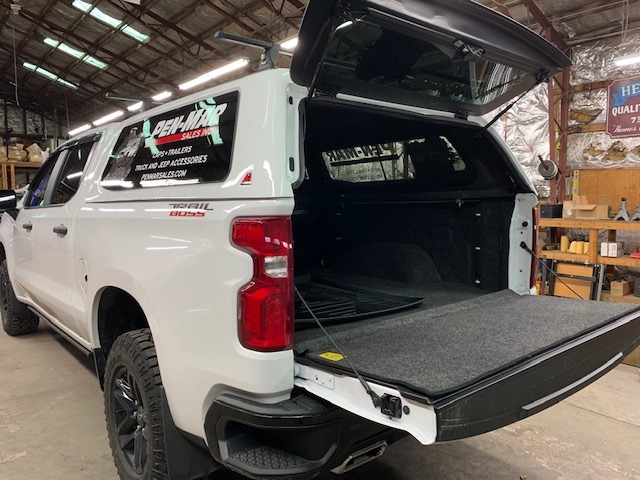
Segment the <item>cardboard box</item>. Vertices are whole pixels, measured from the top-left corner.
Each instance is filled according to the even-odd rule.
[[[607,257],[608,255],[608,249],[609,245],[608,242],[602,242],[600,246],[600,255],[604,257]]]
[[[563,203],[562,214],[562,218],[574,218],[575,216],[575,210],[574,208],[576,203],[573,201],[569,200],[565,200]]]
[[[610,292],[611,296],[618,297],[622,297],[626,295],[630,295],[633,291],[633,287],[630,282],[623,280],[611,282]]]
[[[588,202],[586,196],[579,195],[575,195],[574,200],[575,204],[573,208],[575,219],[595,220],[600,219],[609,219],[610,205],[611,201],[610,197],[602,197],[598,199],[598,203],[594,204]]]
[[[27,152],[31,155],[36,154],[41,154],[42,150],[38,144],[36,143],[34,143],[26,147]]]
[[[604,257],[619,257],[624,256],[624,246],[622,242],[602,242],[600,248],[600,255]]]
[[[619,257],[624,255],[623,246],[624,245],[620,242],[609,242],[608,247],[608,257]]]
[[[42,163],[43,162],[43,158],[42,154],[29,154],[28,159],[28,161],[33,162],[38,162]]]
[[[544,204],[540,206],[540,218],[561,218],[563,211],[563,204]]]
[[[8,155],[9,160],[23,161],[26,160],[27,156],[28,155],[26,151],[9,150]]]

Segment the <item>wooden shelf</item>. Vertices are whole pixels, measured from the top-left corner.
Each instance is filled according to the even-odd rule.
[[[589,252],[585,254],[577,254],[565,253],[555,250],[537,252],[541,256],[551,259],[574,262],[580,264],[598,264],[633,267],[640,267],[640,259],[633,259],[628,256],[618,257],[603,257],[599,255],[598,230],[608,230],[608,241],[615,241],[617,230],[640,231],[640,222],[629,222],[606,220],[581,220],[561,218],[539,218],[538,226],[543,227],[589,229]],[[621,297],[615,297],[607,293],[601,293],[601,301],[632,304],[640,305],[640,297],[636,297],[632,294]],[[624,359],[624,363],[640,367],[640,348],[638,348]]]
[[[640,297],[636,297],[636,296],[632,294],[626,295],[622,297],[613,296],[609,293],[604,293],[604,291],[601,295],[601,299],[602,301],[618,303],[623,303],[636,304],[640,305]]]
[[[600,264],[633,267],[640,267],[640,260],[631,258],[627,256],[621,257],[603,257],[599,255],[598,230],[608,230],[608,241],[616,241],[616,230],[635,231],[640,231],[640,222],[629,222],[606,220],[581,220],[562,218],[540,218],[538,224],[540,227],[561,228],[576,228],[589,230],[589,251],[587,255],[568,254],[559,252],[551,254],[547,254],[547,258],[552,258],[560,260],[572,260],[577,257],[579,261],[583,261],[592,264]]]
[[[541,259],[544,255],[548,259],[566,261],[587,264],[591,263],[588,254],[580,254],[564,253],[557,250],[544,250],[538,252],[538,255]],[[640,268],[640,259],[630,258],[629,256],[615,257],[604,257],[597,254],[595,263],[600,264]]]
[[[640,222],[630,222],[607,220],[581,220],[562,218],[539,218],[538,226],[547,227],[574,228],[585,229],[610,230],[640,231]]]
[[[4,161],[0,161],[0,179],[2,188],[16,190],[15,177],[15,173],[16,169],[22,169],[37,170],[44,164],[41,162],[32,162]]]

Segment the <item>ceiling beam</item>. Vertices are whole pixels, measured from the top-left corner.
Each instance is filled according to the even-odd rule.
[[[99,101],[105,105],[107,104],[105,98],[88,89],[83,85],[79,85],[78,91],[86,97],[94,99]],[[45,90],[55,85],[55,86],[66,89],[69,88],[63,86],[58,83],[38,74],[38,79],[45,81],[47,86]],[[13,46],[0,41],[0,49],[12,54]],[[60,66],[46,62],[43,64],[51,69],[59,69]],[[42,89],[36,92],[29,89],[26,90],[32,94],[42,96]],[[86,82],[97,89],[101,87],[92,83]],[[32,62],[37,61],[34,59],[26,59]],[[18,88],[24,88],[21,84]],[[58,100],[60,100],[60,96],[57,96]],[[64,102],[60,106],[64,107]]]
[[[122,83],[123,82],[137,89],[144,88],[145,84],[141,82],[136,83],[127,78],[130,73],[114,65],[111,65],[107,70],[97,69],[96,67],[96,72],[115,78],[118,82]],[[77,65],[81,63],[81,61],[74,58],[72,63],[63,68],[64,72],[52,72],[64,79],[66,79],[65,72],[70,71]],[[22,80],[23,86],[26,86],[32,78],[40,78],[34,71],[29,70],[28,72]],[[44,57],[39,57],[36,66],[41,66],[43,62],[49,59],[51,54],[55,49],[51,48]],[[82,49],[82,47],[67,40],[64,42],[73,47]],[[114,73],[113,70],[119,71],[124,74],[124,76]],[[80,82],[84,77],[78,77]],[[24,35],[25,33],[21,31],[18,32]]]
[[[576,8],[572,8],[558,12],[550,16],[549,19],[552,22],[568,22],[584,18],[585,17],[602,13],[623,5],[624,1],[598,0],[598,1]],[[640,0],[627,0],[630,6],[640,2]]]
[[[620,25],[612,25],[614,26],[605,27],[587,31],[575,36],[569,40],[569,45],[576,45],[618,36],[621,36]],[[640,20],[629,22],[627,33],[633,32],[640,29]]]
[[[264,5],[266,6],[274,13],[289,26],[296,29],[298,28],[298,26],[292,22],[291,21],[291,20],[284,16],[282,14],[273,4],[271,0],[261,0]]]
[[[533,0],[521,0],[536,21],[545,29],[546,35],[550,41],[560,48],[565,54],[569,52],[570,48],[565,41],[560,33],[555,28],[550,21],[540,9]]]
[[[21,14],[31,21],[38,24],[42,27],[77,40],[80,44],[84,44],[86,50],[90,50],[86,48],[88,46],[93,50],[88,53],[94,54],[100,51],[112,58],[116,59],[131,68],[133,72],[128,72],[128,75],[135,75],[138,73],[143,73],[153,78],[161,79],[159,74],[133,62],[124,56],[113,51],[98,43],[92,42],[85,38],[81,37],[73,31],[61,27],[51,20],[37,15],[26,12],[22,9]],[[141,82],[144,80],[137,79]]]
[[[27,85],[36,73],[31,72],[27,74],[23,80],[23,84]],[[83,13],[71,26],[68,30],[74,30],[86,13]],[[41,18],[45,18],[46,11],[42,10],[37,16]],[[50,49],[45,55],[44,59],[47,59],[52,53],[54,49]],[[38,25],[32,22],[33,26],[31,30],[34,32],[37,30]],[[39,68],[41,65],[41,58],[36,64]],[[95,0],[95,5],[99,4],[101,0]],[[26,34],[23,40],[26,42],[27,38]],[[23,14],[23,9],[21,9],[19,14]],[[19,56],[21,53],[21,49],[17,52]]]
[[[123,5],[113,0],[108,0],[112,5],[124,14],[137,21],[144,24],[153,32],[161,36],[170,42],[175,46],[183,49],[188,55],[193,55],[191,51],[187,49],[182,45],[164,33],[163,29],[154,29],[141,20],[141,16],[145,15],[150,17],[168,30],[172,30],[180,36],[188,39],[204,48],[208,51],[214,51],[218,49],[183,29],[176,24],[174,24],[151,10],[152,5],[132,5],[132,8],[139,13],[139,16],[134,15],[130,10]]]
[[[222,8],[216,5],[213,1],[209,0],[204,0],[207,6],[226,18],[228,21],[237,25],[247,33],[251,35],[255,35],[260,39],[271,43],[272,39],[261,33],[252,28],[247,24],[239,18],[233,15]]]

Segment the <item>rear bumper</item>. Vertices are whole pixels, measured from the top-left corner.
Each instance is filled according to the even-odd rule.
[[[640,318],[636,311],[596,330],[532,358],[468,388],[443,398],[432,400],[438,423],[437,441],[447,441],[465,438],[488,432],[523,419],[555,404],[593,382],[622,362],[623,358],[640,344]]]
[[[340,467],[355,451],[374,458],[384,450],[380,445],[389,444],[404,436],[404,432],[399,432],[369,421],[317,399],[304,392],[296,391],[291,399],[275,404],[263,404],[229,394],[219,396],[206,414],[205,430],[210,451],[214,458],[228,468],[253,478],[281,478],[296,479],[310,478],[322,472]]]

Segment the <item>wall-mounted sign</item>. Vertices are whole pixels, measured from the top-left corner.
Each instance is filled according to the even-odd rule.
[[[623,80],[616,80],[608,87],[608,103],[606,127],[606,132],[613,138],[640,136],[640,78]]]

